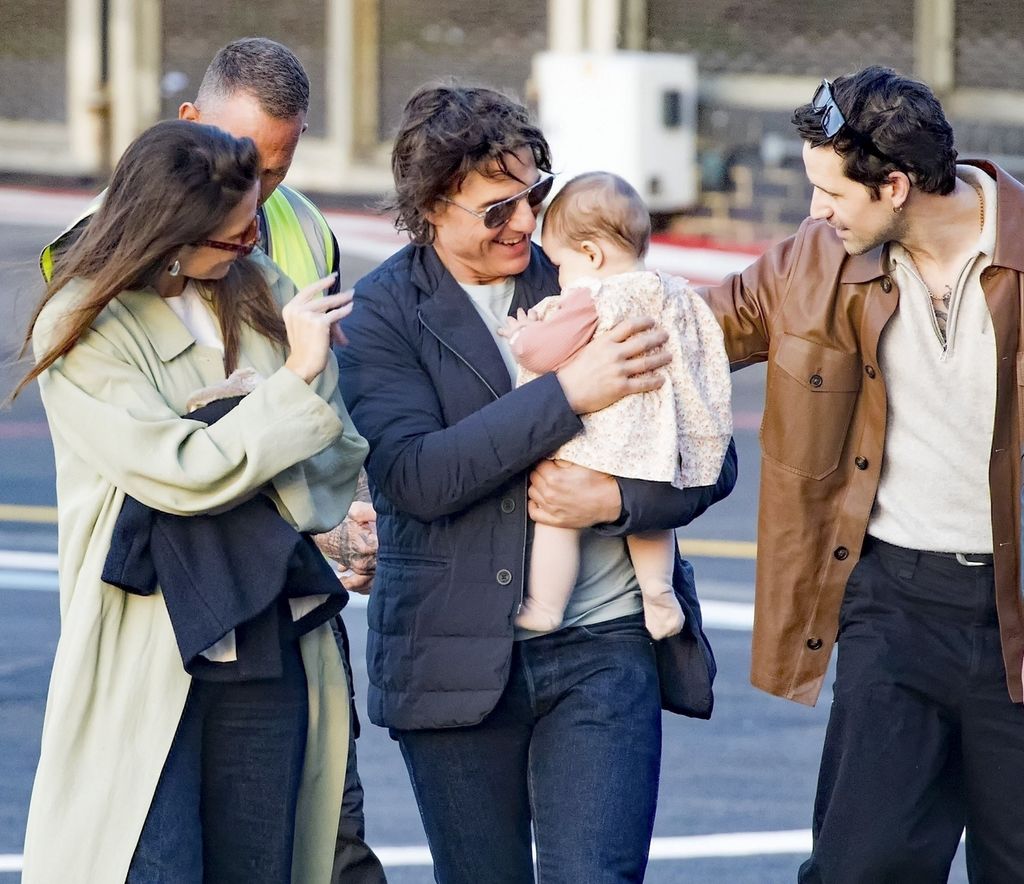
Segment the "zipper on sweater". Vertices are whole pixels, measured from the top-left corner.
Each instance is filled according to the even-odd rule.
[[[928,296],[928,306],[933,332],[941,348],[940,361],[947,361],[956,326],[956,318],[959,312],[965,283],[965,278],[979,256],[975,255],[969,259],[961,269],[957,277],[948,306],[945,335],[941,330],[935,314],[931,296],[931,291],[911,258],[905,267],[920,284]]]
[[[422,326],[447,350],[451,353],[476,375],[496,400],[500,397],[487,381],[465,357],[448,344],[422,319],[422,315],[418,313],[418,319]],[[526,568],[526,547],[528,524],[528,477],[524,482],[523,541],[521,559],[521,573],[519,603],[521,605],[525,596]]]

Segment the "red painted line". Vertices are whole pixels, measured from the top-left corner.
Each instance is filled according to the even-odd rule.
[[[651,242],[682,248],[696,248],[735,254],[747,255],[754,259],[761,256],[774,242],[768,241],[755,243],[737,244],[695,235],[684,235],[669,233],[652,234]]]
[[[40,185],[0,185],[0,193],[9,193],[13,194],[24,193],[34,193],[44,195],[53,195],[78,198],[89,198],[95,195],[96,191],[88,189],[73,188],[51,187]]]

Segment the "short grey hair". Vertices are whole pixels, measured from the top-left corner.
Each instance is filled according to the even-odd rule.
[[[284,45],[267,38],[250,37],[233,41],[222,48],[215,55],[205,73],[197,94],[196,103],[200,108],[231,97],[241,91],[256,98],[264,112],[276,119],[290,119],[309,110],[309,81],[305,71],[295,54]]]

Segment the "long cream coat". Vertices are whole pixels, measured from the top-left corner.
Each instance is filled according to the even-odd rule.
[[[61,633],[53,668],[26,836],[23,880],[28,884],[123,882],[189,690],[161,594],[132,596],[99,580],[125,493],[161,511],[188,516],[229,505],[259,488],[270,493],[284,517],[300,530],[324,531],[343,520],[368,446],[355,430],[338,393],[335,361],[309,386],[283,366],[284,352],[248,328],[242,335],[240,365],[254,368],[267,379],[232,411],[212,426],[180,417],[190,392],[224,378],[221,353],[197,343],[169,307],[151,290],[125,292],[110,304],[72,350],[39,378],[54,445],[58,494]],[[300,640],[309,684],[309,733],[296,827],[293,880],[305,884],[329,880],[343,787],[349,706],[339,654],[329,626],[325,625]],[[72,282],[45,309],[34,333],[36,355],[44,350],[66,310],[84,294],[86,284]],[[264,256],[254,253],[282,306],[295,288]]]

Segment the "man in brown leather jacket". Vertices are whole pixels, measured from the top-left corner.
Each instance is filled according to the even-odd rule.
[[[1020,587],[1021,462],[1024,389],[1021,305],[1024,294],[1024,186],[984,160],[957,164],[952,131],[929,88],[875,66],[823,85],[794,115],[813,192],[809,217],[792,237],[706,295],[721,322],[733,367],[768,361],[762,459],[752,683],[771,693],[811,705],[818,698],[834,642],[840,645],[834,699],[823,753],[813,823],[814,851],[799,874],[800,882],[945,882],[964,827],[971,880],[1024,882],[1024,830],[1019,803],[1024,774],[1024,708],[1022,698],[1024,611]]]

